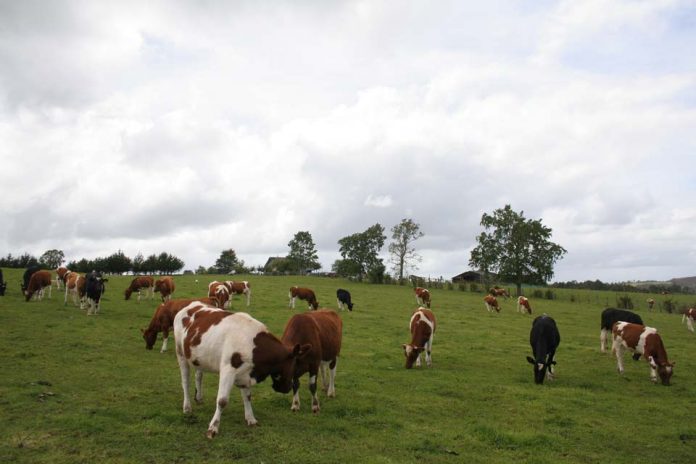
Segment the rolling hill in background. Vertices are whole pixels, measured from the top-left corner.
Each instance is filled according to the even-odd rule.
[[[688,287],[692,289],[696,289],[696,276],[692,277],[672,278],[669,282],[673,284],[679,285],[684,287]]]

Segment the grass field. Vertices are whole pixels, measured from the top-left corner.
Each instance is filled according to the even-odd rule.
[[[574,291],[576,303],[564,298],[557,300],[531,300],[536,314],[546,312],[556,319],[562,338],[557,354],[557,381],[534,385],[532,368],[526,361],[531,317],[518,314],[512,299],[502,301],[502,314],[487,314],[480,294],[447,290],[432,290],[433,309],[439,321],[433,348],[433,368],[404,369],[401,344],[409,341],[408,322],[416,303],[410,287],[369,285],[328,278],[245,276],[254,289],[249,312],[278,336],[293,311],[288,309],[287,291],[291,285],[305,285],[315,289],[321,306],[335,308],[335,288],[350,289],[356,310],[343,312],[344,336],[336,383],[337,398],[320,397],[322,412],[312,415],[306,377],[301,380],[302,411],[290,412],[291,396],[274,393],[269,380],[253,387],[253,406],[259,427],[246,427],[238,389],[233,389],[216,438],[208,441],[204,436],[215,407],[218,375],[204,375],[204,402],[189,415],[183,415],[180,378],[172,343],[168,352],[146,351],[140,332],[152,316],[157,301],[124,301],[123,292],[131,277],[110,277],[100,316],[89,316],[72,305],[64,306],[62,292],[40,302],[25,303],[19,292],[20,270],[3,269],[9,292],[0,299],[0,350],[3,370],[0,379],[0,462],[42,463],[119,462],[382,463],[441,462],[464,463],[591,463],[692,463],[696,454],[696,384],[695,335],[687,331],[679,315],[639,310],[647,324],[659,328],[669,355],[676,364],[672,387],[651,384],[646,361],[633,362],[627,355],[625,376],[617,375],[615,359],[599,352],[599,315],[606,302],[590,292]],[[179,276],[175,297],[203,296],[214,276]],[[241,299],[233,300],[233,310],[246,310]],[[634,302],[645,302],[645,295],[635,295]]]

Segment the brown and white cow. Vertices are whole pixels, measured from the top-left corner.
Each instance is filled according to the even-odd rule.
[[[70,272],[67,267],[61,266],[55,270],[56,274],[56,281],[55,279],[57,289],[61,289],[62,284],[65,284],[66,274]]]
[[[669,362],[662,340],[656,329],[642,325],[620,321],[615,323],[612,328],[613,339],[612,348],[612,352],[616,354],[618,372],[622,375],[624,371],[623,358],[623,351],[627,349],[643,357],[648,363],[650,367],[650,377],[653,382],[657,382],[657,376],[659,375],[663,385],[669,385],[673,370],[674,363]]]
[[[648,310],[652,310],[654,306],[655,302],[656,301],[652,298],[648,298],[646,301],[648,305]]]
[[[532,309],[528,299],[527,298],[523,296],[519,296],[518,299],[517,304],[517,308],[518,312],[532,314]]]
[[[295,301],[298,297],[301,300],[305,300],[308,302],[310,310],[316,310],[319,305],[315,295],[314,291],[308,288],[294,286],[289,289],[289,307],[295,309]]]
[[[251,292],[250,285],[248,281],[241,281],[237,282],[231,281],[225,281],[225,284],[228,288],[230,295],[230,297],[234,295],[246,295],[246,306],[249,307],[250,303]]]
[[[690,308],[685,311],[682,318],[682,323],[686,322],[688,330],[692,332],[693,334],[694,330],[694,320],[696,320],[696,309],[694,308]]]
[[[141,298],[141,292],[144,288],[145,292],[145,299],[149,295],[152,300],[154,297],[154,281],[153,277],[149,276],[136,276],[131,282],[129,286],[125,291],[125,300],[129,300],[133,292],[137,292],[138,296],[137,301],[140,302]]]
[[[318,413],[320,409],[319,401],[316,393],[317,389],[317,373],[321,372],[322,383],[328,397],[335,397],[335,379],[337,358],[340,353],[342,338],[342,321],[336,312],[326,309],[322,309],[315,311],[293,315],[286,325],[281,341],[287,346],[306,345],[312,346],[307,353],[297,361],[293,382],[293,397],[291,411],[299,411],[300,407],[299,388],[300,383],[299,379],[304,373],[309,372],[309,387],[312,397],[312,413]]]
[[[410,321],[411,343],[402,345],[406,359],[405,367],[408,369],[413,368],[414,362],[417,367],[421,366],[420,354],[425,350],[426,363],[428,367],[432,367],[431,355],[433,338],[436,328],[436,319],[432,311],[423,307],[419,307],[412,315]]]
[[[173,326],[175,316],[179,311],[193,302],[199,302],[204,305],[216,307],[217,301],[213,298],[204,297],[200,298],[178,299],[170,299],[157,307],[150,322],[149,326],[145,329],[141,329],[146,345],[146,349],[151,350],[156,342],[158,333],[162,331],[163,341],[160,352],[163,353],[167,350],[167,346],[169,333]]]
[[[234,313],[193,302],[177,313],[174,320],[174,330],[177,359],[180,367],[184,397],[183,404],[184,414],[192,411],[189,390],[189,372],[191,367],[195,368],[196,402],[202,402],[202,376],[204,371],[220,373],[215,413],[209,424],[207,437],[212,438],[218,433],[222,410],[227,406],[232,385],[239,386],[244,406],[244,415],[247,424],[251,426],[258,424],[251,406],[251,387],[271,376],[274,391],[287,394],[291,389],[297,362],[308,352],[311,346],[303,345],[287,346],[269,332],[265,325],[244,312]]]
[[[490,295],[486,295],[483,300],[486,308],[491,313],[494,309],[498,314],[500,311],[500,307],[497,300],[494,296]]]
[[[498,286],[493,287],[489,289],[489,294],[496,297],[502,296],[506,299],[510,297],[510,295],[507,291],[506,289],[497,287]]]
[[[170,276],[166,276],[156,280],[154,286],[154,292],[159,292],[161,296],[163,302],[171,299],[171,295],[175,290],[175,286],[173,278]]]
[[[226,283],[222,282],[214,281],[209,284],[209,288],[208,297],[216,300],[218,308],[229,308],[231,302],[229,288]]]
[[[37,300],[43,300],[45,288],[48,288],[48,298],[52,297],[51,296],[52,283],[51,276],[51,271],[41,270],[32,274],[24,293],[27,303],[35,295]]]
[[[86,281],[84,276],[76,272],[69,271],[66,275],[65,288],[64,305],[67,305],[68,295],[72,295],[73,304],[77,306],[79,304],[80,309],[83,309],[86,302],[85,299],[85,289]]]
[[[414,291],[417,303],[422,306],[423,305],[430,309],[431,301],[431,296],[429,290],[421,287],[414,287]]]

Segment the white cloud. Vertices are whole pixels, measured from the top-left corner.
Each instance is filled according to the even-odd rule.
[[[364,201],[365,206],[370,206],[380,208],[386,208],[391,206],[393,202],[390,195],[374,195],[370,194]]]

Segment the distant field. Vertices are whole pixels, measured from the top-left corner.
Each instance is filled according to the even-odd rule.
[[[416,306],[411,287],[359,284],[331,278],[242,276],[251,282],[253,293],[249,312],[278,336],[292,313],[305,310],[302,302],[295,311],[287,309],[289,286],[306,285],[316,290],[320,305],[335,308],[335,288],[351,290],[356,310],[343,312],[344,336],[334,400],[320,394],[321,413],[312,415],[306,377],[302,379],[300,413],[290,412],[291,397],[273,392],[269,380],[253,388],[253,405],[259,427],[246,427],[239,392],[234,388],[223,415],[218,437],[209,442],[204,435],[214,410],[218,375],[204,375],[204,404],[193,406],[193,415],[183,415],[180,378],[172,343],[169,352],[146,351],[139,331],[149,322],[158,301],[124,301],[123,291],[132,277],[110,277],[100,316],[87,316],[73,305],[64,306],[62,293],[53,292],[52,300],[25,303],[19,292],[20,270],[3,269],[9,292],[0,299],[0,351],[4,362],[0,383],[0,462],[32,463],[120,462],[379,463],[634,463],[645,462],[693,463],[696,455],[696,419],[693,399],[696,395],[696,337],[681,324],[681,315],[646,311],[645,294],[631,295],[646,323],[661,330],[670,359],[677,362],[672,387],[651,384],[646,361],[633,362],[626,355],[626,374],[619,377],[612,357],[599,353],[599,314],[607,304],[614,305],[617,293],[559,290],[559,300],[531,299],[536,314],[546,312],[556,319],[562,338],[557,355],[557,381],[540,386],[533,383],[532,367],[524,359],[531,352],[528,342],[531,317],[516,314],[513,299],[502,301],[502,314],[487,314],[480,293],[433,289],[433,306],[439,325],[433,344],[433,368],[404,369],[401,344],[409,341],[408,320]],[[202,296],[213,276],[177,276],[175,297]],[[672,295],[685,304],[696,299],[693,295]],[[246,310],[242,299],[233,300],[233,310]]]

